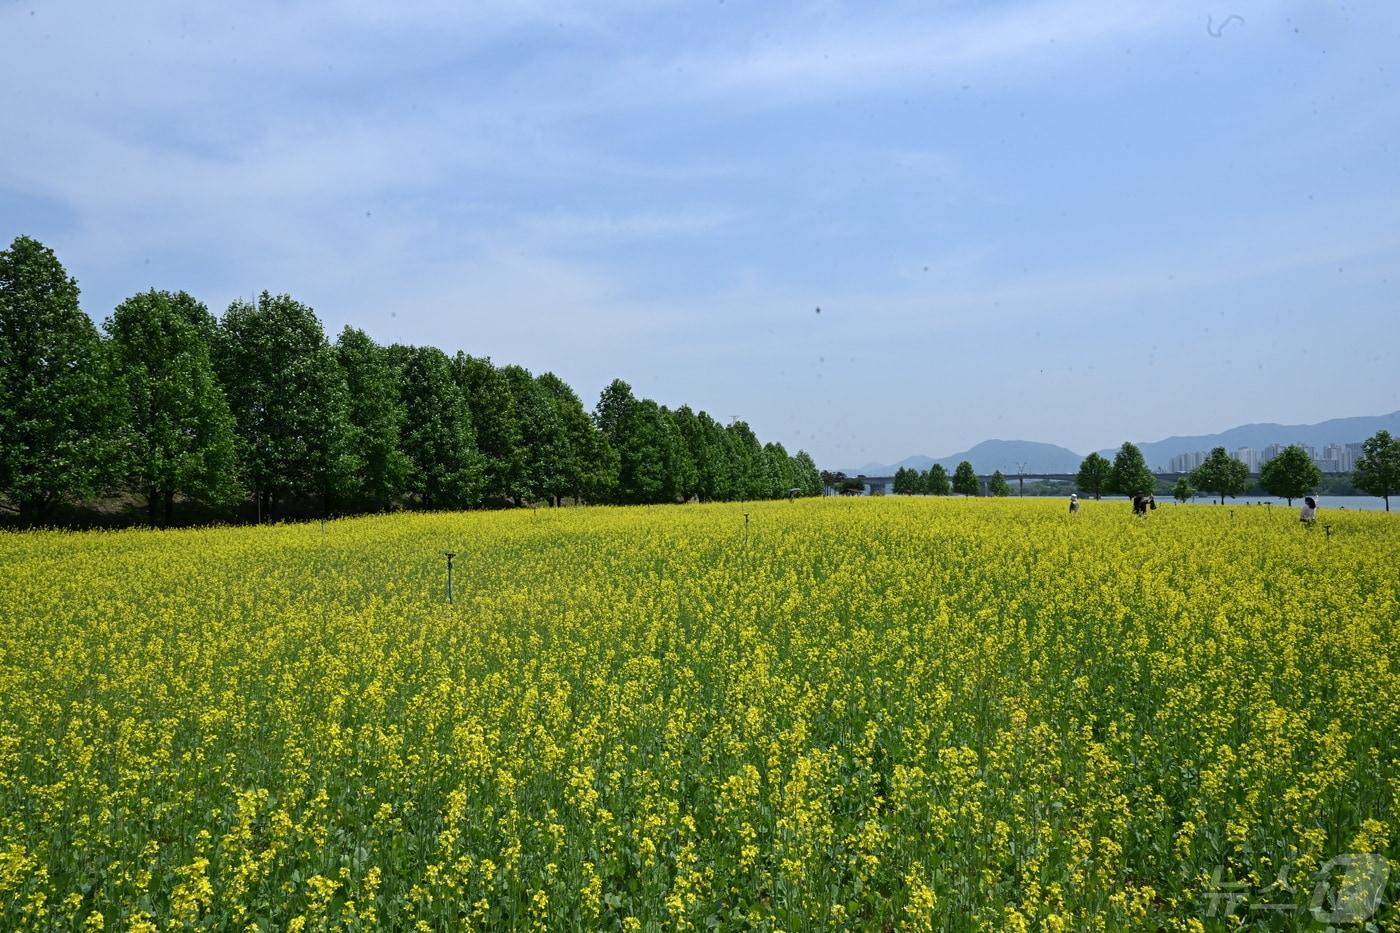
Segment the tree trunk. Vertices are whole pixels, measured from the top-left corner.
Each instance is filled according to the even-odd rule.
[[[146,491],[146,496],[148,500],[148,523],[154,527],[157,523],[157,517],[158,503],[160,499],[160,494],[158,490],[151,488]]]
[[[164,523],[165,527],[170,527],[173,522],[173,498],[174,494],[173,490],[168,490],[164,492]]]

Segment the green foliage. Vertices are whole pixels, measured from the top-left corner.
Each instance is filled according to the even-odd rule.
[[[732,441],[735,498],[747,500],[763,499],[769,495],[770,486],[766,474],[764,458],[761,444],[747,423],[743,421],[736,421],[725,427]]]
[[[615,443],[625,415],[628,409],[636,400],[630,385],[621,379],[615,379],[602,391],[594,413],[595,422],[601,431]]]
[[[518,504],[544,498],[559,487],[568,468],[568,447],[563,425],[557,415],[555,408],[528,370],[515,364],[501,368],[500,372],[510,392],[519,438],[517,462],[519,466],[509,493]]]
[[[706,435],[706,444],[711,460],[707,467],[708,473],[702,473],[702,482],[709,482],[712,486],[711,497],[726,502],[740,497],[736,484],[737,466],[734,439],[724,426],[702,410],[697,416]]]
[[[184,292],[172,293],[150,290],[123,301],[105,323],[111,359],[117,374],[114,384],[124,403],[123,456],[126,484],[147,498],[150,521],[156,522],[158,507],[163,503],[165,522],[170,522],[175,494],[212,503],[230,502],[237,494],[234,419],[214,372],[210,344],[217,325],[205,306]]]
[[[991,477],[989,483],[989,492],[990,496],[1003,497],[1009,496],[1010,490],[1008,483],[1000,470],[996,470]]]
[[[658,405],[650,399],[633,399],[624,406],[614,429],[620,464],[619,496],[622,502],[637,504],[665,502],[674,490],[666,471],[673,428]]]
[[[577,501],[605,501],[613,495],[617,480],[617,458],[606,438],[596,427],[573,390],[553,373],[545,373],[535,378],[540,390],[553,409],[562,440],[557,469],[552,475],[555,485],[543,491],[557,505],[564,497],[571,497]]]
[[[1172,494],[1176,501],[1184,503],[1194,498],[1197,492],[1187,477],[1183,476],[1177,479],[1172,490]]]
[[[1299,445],[1290,445],[1262,466],[1259,479],[1260,484],[1269,494],[1287,499],[1291,506],[1293,499],[1314,491],[1321,481],[1322,473],[1304,450]]]
[[[952,478],[952,488],[954,493],[966,496],[975,496],[980,495],[980,482],[970,462],[965,460],[959,463]]]
[[[571,389],[551,373],[534,379],[527,370],[457,353],[451,360],[434,348],[380,347],[362,331],[347,326],[331,346],[314,311],[288,296],[264,292],[254,301],[233,301],[220,321],[190,295],[152,290],[124,301],[107,321],[108,345],[78,307],[78,289],[49,249],[24,236],[0,255],[0,504],[35,519],[62,499],[94,496],[118,480],[146,496],[153,521],[162,503],[168,519],[175,496],[222,504],[245,489],[254,495],[260,516],[273,517],[284,504],[301,510],[313,496],[327,513],[335,502],[357,509],[388,507],[409,495],[425,508],[473,505],[485,497],[515,501],[661,502],[688,499],[759,499],[822,492],[821,475],[807,453],[792,456],[777,442],[763,444],[743,421],[726,426],[683,405],[674,412],[635,395],[622,379],[608,385],[591,416]]]
[[[663,447],[665,482],[662,501],[687,501],[698,494],[699,473],[687,443],[671,413],[663,406],[659,408],[662,416]]]
[[[1222,505],[1226,495],[1233,497],[1247,489],[1249,484],[1248,467],[1243,463],[1231,457],[1224,447],[1215,447],[1205,461],[1190,474],[1190,482],[1200,489],[1219,496]]]
[[[460,508],[479,502],[485,484],[486,466],[476,448],[472,418],[466,399],[453,376],[451,363],[444,353],[436,348],[394,345],[389,350],[396,367],[401,400],[406,413],[400,445],[410,464],[406,486],[423,508]]]
[[[521,418],[515,407],[516,400],[511,383],[502,370],[494,366],[489,358],[477,358],[458,352],[452,361],[452,375],[469,407],[475,445],[484,459],[484,494],[489,497],[517,500],[529,495],[532,479],[527,475],[529,452],[523,448]]]
[[[945,496],[951,494],[951,481],[946,469],[940,464],[934,463],[923,477],[924,490],[928,495]]]
[[[897,495],[909,495],[920,494],[925,490],[918,470],[902,467],[898,467],[895,472],[893,483],[893,493]]]
[[[1148,468],[1143,455],[1137,446],[1129,442],[1124,442],[1116,454],[1104,490],[1130,496],[1140,492],[1151,493],[1155,487],[1155,477]],[[1085,468],[1081,464],[1081,477]]]
[[[102,342],[91,320],[80,310],[78,287],[51,250],[29,237],[20,236],[5,250],[0,250],[0,495],[15,501],[24,522],[42,520],[57,501],[92,495],[114,479],[120,464],[120,397],[112,385]]]
[[[794,484],[790,458],[782,444],[775,442],[767,442],[764,446],[765,473],[769,482],[767,498],[777,498],[786,496]]]
[[[1081,464],[1076,479],[1076,484],[1078,491],[1086,495],[1092,495],[1096,499],[1100,499],[1103,492],[1110,488],[1110,480],[1112,473],[1112,466],[1108,460],[1096,452],[1088,455]]]
[[[1388,431],[1383,430],[1363,442],[1363,455],[1356,464],[1353,480],[1356,487],[1373,495],[1384,498],[1386,511],[1390,511],[1389,497],[1400,491],[1400,438],[1393,438]]]
[[[255,304],[240,300],[232,303],[219,324],[215,345],[215,365],[237,426],[238,446],[248,485],[262,498],[268,515],[273,515],[279,500],[288,495],[319,496],[328,511],[334,498],[352,493],[361,464],[351,426],[349,388],[334,351],[327,342],[320,322],[312,310],[286,294],[274,296],[264,290]]]
[[[811,456],[804,450],[800,450],[792,458],[792,469],[794,484],[800,491],[801,496],[822,496],[823,486],[819,470]]]
[[[353,448],[359,454],[361,465],[353,493],[363,502],[383,508],[403,493],[411,466],[398,444],[406,415],[399,392],[398,377],[387,350],[377,345],[363,331],[347,326],[339,336],[335,349],[339,365],[345,377],[349,395],[349,419]]]

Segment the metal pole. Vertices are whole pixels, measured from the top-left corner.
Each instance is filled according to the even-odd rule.
[[[455,552],[444,552],[446,559],[446,568],[447,572],[446,587],[447,602],[452,603],[454,599],[453,588],[453,560],[455,556]]]

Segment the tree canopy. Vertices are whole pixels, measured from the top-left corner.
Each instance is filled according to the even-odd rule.
[[[980,482],[978,477],[969,461],[965,460],[959,463],[952,478],[952,488],[954,493],[966,496],[976,496],[980,494]]]
[[[0,494],[16,503],[22,522],[41,521],[59,501],[95,495],[122,472],[121,398],[109,377],[109,362],[96,327],[79,306],[79,288],[50,249],[24,235],[0,252],[0,441]]]
[[[1148,468],[1143,455],[1138,447],[1130,442],[1124,442],[1115,455],[1104,490],[1128,496],[1132,496],[1140,492],[1151,493],[1155,484],[1155,478]],[[1081,464],[1081,476],[1084,468]]]
[[[1400,439],[1394,438],[1384,429],[1363,442],[1363,456],[1356,462],[1354,482],[1357,487],[1385,500],[1385,511],[1390,511],[1389,497],[1400,491]]]
[[[1112,471],[1112,466],[1108,460],[1095,451],[1089,454],[1081,463],[1076,479],[1076,486],[1081,493],[1100,499],[1103,492],[1109,490]]]
[[[213,369],[210,346],[216,323],[205,306],[183,292],[173,293],[150,290],[123,301],[105,323],[112,362],[118,376],[114,385],[124,405],[121,460],[126,483],[146,497],[150,521],[156,523],[159,510],[168,524],[176,494],[215,503],[229,501],[237,493],[234,420]]]
[[[945,468],[940,464],[935,463],[929,469],[924,478],[925,491],[929,494],[940,496],[949,495],[951,491],[951,485],[950,478]]]
[[[606,386],[591,414],[563,379],[459,351],[450,357],[437,348],[378,344],[359,328],[345,327],[331,345],[314,310],[289,295],[268,293],[231,303],[220,319],[189,294],[151,289],[122,301],[99,330],[80,308],[78,287],[49,248],[22,235],[0,254],[0,506],[20,513],[23,521],[40,520],[56,503],[126,490],[144,497],[151,522],[169,519],[176,499],[227,505],[251,495],[250,513],[269,519],[316,502],[321,512],[399,507],[446,508],[543,502],[644,503],[821,495],[823,479],[810,455],[758,437],[745,421],[721,425],[706,412],[640,397],[620,378]],[[914,472],[910,487],[922,492],[921,478]]]
[[[1260,485],[1272,495],[1287,499],[1291,506],[1293,499],[1301,497],[1315,490],[1322,478],[1321,472],[1306,451],[1297,445],[1290,445],[1263,465],[1260,472]]]
[[[1233,497],[1249,487],[1248,467],[1243,463],[1231,457],[1224,447],[1215,447],[1204,462],[1189,475],[1191,483],[1202,490],[1219,496],[1221,505],[1227,495]]]

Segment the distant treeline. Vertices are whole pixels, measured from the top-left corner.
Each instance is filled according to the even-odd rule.
[[[147,291],[121,302],[99,330],[79,307],[79,288],[47,246],[22,235],[0,254],[0,507],[27,523],[52,521],[60,504],[128,493],[141,497],[151,522],[169,521],[177,500],[250,515],[273,519],[295,504],[337,514],[407,507],[430,509],[551,502],[638,503],[771,498],[822,493],[819,473],[806,451],[790,456],[779,442],[762,443],[745,422],[721,425],[706,413],[638,398],[622,379],[607,385],[592,413],[558,376],[425,346],[379,346],[361,331],[347,326],[331,344],[313,310],[287,295],[262,294],[255,303],[238,300],[218,319],[185,292]]]

